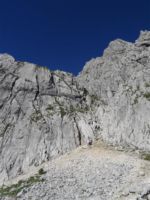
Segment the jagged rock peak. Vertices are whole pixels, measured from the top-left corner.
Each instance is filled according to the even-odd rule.
[[[150,31],[141,31],[140,34],[139,38],[136,40],[136,44],[140,46],[141,45],[148,47],[150,46]]]
[[[8,64],[13,64],[15,60],[11,55],[4,53],[6,54],[0,54],[0,64],[4,64],[4,62],[6,67],[7,65]]]
[[[128,42],[125,41],[120,39],[117,39],[109,43],[108,47],[106,48],[104,52],[104,56],[105,56],[109,57],[114,55],[115,54],[123,53],[125,51],[130,47],[132,46],[132,43]]]

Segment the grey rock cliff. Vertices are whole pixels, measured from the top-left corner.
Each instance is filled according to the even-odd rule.
[[[146,31],[147,32],[141,32],[139,39],[134,44],[130,43],[120,40],[116,40],[110,43],[108,47],[104,52],[104,56],[92,60],[86,64],[83,70],[77,78],[80,83],[80,85],[85,86],[88,91],[94,95],[99,97],[102,104],[98,106],[95,115],[101,125],[101,130],[99,133],[104,140],[113,144],[116,145],[116,144],[125,146],[129,146],[135,149],[141,149],[146,151],[150,151],[150,114],[149,116],[150,110],[150,32]]]
[[[39,165],[71,150],[85,143],[92,139],[93,140],[100,138],[114,145],[121,145],[132,148],[150,151],[150,55],[150,31],[141,32],[139,39],[134,43],[129,43],[119,39],[110,43],[103,56],[92,60],[87,63],[79,76],[75,77],[72,74],[60,71],[53,71],[25,62],[17,62],[10,55],[4,54],[0,54],[0,184],[2,184],[7,180],[27,172],[30,167]]]
[[[84,95],[83,91],[79,89],[74,77],[71,74],[59,71],[52,72],[45,68],[39,67],[33,64],[22,62],[16,62],[11,56],[3,54],[5,55],[0,55],[0,178],[1,184],[3,181],[25,172],[28,171],[29,166],[36,166],[55,157],[73,149],[82,144],[86,139],[87,134],[86,131],[93,137],[93,131],[84,118],[84,113],[86,113],[88,108],[84,99]]]

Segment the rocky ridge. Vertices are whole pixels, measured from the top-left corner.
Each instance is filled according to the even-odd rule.
[[[38,166],[72,150],[86,143],[100,139],[114,146],[119,146],[144,152],[150,152],[150,120],[149,122],[150,112],[150,31],[143,31],[135,43],[131,43],[118,39],[110,43],[108,47],[104,52],[103,56],[92,60],[87,63],[80,74],[76,77],[69,73],[58,71],[51,71],[45,68],[26,62],[17,62],[12,56],[5,54],[0,54],[0,154],[0,185],[1,185],[22,174],[26,174],[33,166]]]

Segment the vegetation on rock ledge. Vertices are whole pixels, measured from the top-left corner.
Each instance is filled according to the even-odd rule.
[[[17,194],[23,190],[23,189],[28,188],[34,184],[38,182],[43,182],[44,180],[45,179],[41,179],[40,175],[42,175],[44,171],[45,174],[45,172],[46,171],[42,170],[43,171],[39,170],[39,175],[37,175],[33,176],[26,180],[21,180],[16,184],[10,185],[12,186],[2,186],[0,189],[0,196],[6,196],[13,197],[17,196]]]

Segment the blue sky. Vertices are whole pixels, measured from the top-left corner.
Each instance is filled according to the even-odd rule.
[[[0,53],[4,53],[6,52],[14,56],[17,60],[33,62],[40,65],[49,67],[51,69],[59,69],[71,72],[77,74],[83,67],[86,61],[87,61],[94,57],[101,56],[103,51],[111,40],[118,38],[130,41],[134,41],[138,37],[140,30],[150,30],[150,0],[0,0]]]

